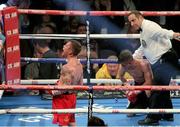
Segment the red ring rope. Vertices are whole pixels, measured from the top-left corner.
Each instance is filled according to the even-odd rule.
[[[0,90],[15,89],[32,89],[37,90],[42,89],[46,89],[53,90],[51,89],[62,90],[78,90],[80,91],[89,90],[89,86],[74,85],[68,86],[64,85],[66,86],[49,85],[0,85]],[[151,85],[149,86],[93,86],[93,90],[98,91],[104,91],[102,90],[107,91],[125,90],[159,90],[157,91],[164,90],[180,90],[180,86],[155,86]]]
[[[41,10],[25,9],[18,9],[18,12],[21,14],[42,14],[55,15],[59,15],[76,16],[84,16],[88,15],[93,16],[124,16],[128,15],[129,11],[82,11],[72,10],[68,11],[62,10]],[[180,15],[180,11],[141,11],[144,16],[178,16]]]

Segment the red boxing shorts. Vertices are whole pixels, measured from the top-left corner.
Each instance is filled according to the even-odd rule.
[[[65,94],[54,96],[53,95],[52,105],[52,109],[75,109],[76,107],[76,94],[72,93],[73,94]],[[53,124],[57,124],[63,126],[68,126],[70,122],[71,123],[75,122],[75,114],[69,113],[63,114],[65,113],[60,114],[56,113],[54,114],[53,115]]]

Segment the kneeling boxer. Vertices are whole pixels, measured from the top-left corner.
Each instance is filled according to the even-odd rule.
[[[123,50],[120,54],[118,58],[120,63],[121,63],[122,67],[120,74],[120,77],[123,82],[125,82],[125,85],[129,85],[126,80],[126,79],[122,78],[126,71],[127,72],[133,77],[134,81],[134,85],[152,85],[153,80],[153,76],[152,71],[150,65],[147,60],[143,59],[133,59],[132,53],[128,50]],[[147,91],[132,90],[134,91],[126,91],[126,95],[128,99],[130,102],[128,106],[128,109],[144,109],[148,107],[148,98],[150,95],[150,91],[146,90]],[[127,116],[134,116],[134,114],[131,114]]]

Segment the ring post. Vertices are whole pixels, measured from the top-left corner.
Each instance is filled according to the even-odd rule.
[[[86,60],[87,64],[87,84],[89,87],[89,93],[88,108],[88,121],[92,116],[92,111],[93,107],[92,109],[93,103],[93,88],[91,83],[90,82],[91,75],[90,66],[90,40],[89,25],[89,21],[86,21],[86,36],[87,50],[87,62]]]
[[[21,73],[20,62],[20,54],[19,37],[19,32],[18,27],[19,29],[18,20],[18,13],[16,8],[14,7],[7,7],[1,12],[3,12],[4,20],[4,30],[6,38],[5,49],[5,70],[6,84],[9,85],[20,84],[20,77]]]

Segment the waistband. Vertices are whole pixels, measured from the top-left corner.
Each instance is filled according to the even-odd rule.
[[[137,81],[133,82],[136,84],[134,85],[141,85],[145,82],[136,82]]]
[[[167,62],[166,58],[167,56],[166,55],[170,53],[175,53],[174,49],[170,48],[172,49],[170,49],[161,56],[157,62],[151,65],[152,68],[156,67],[161,64]]]

